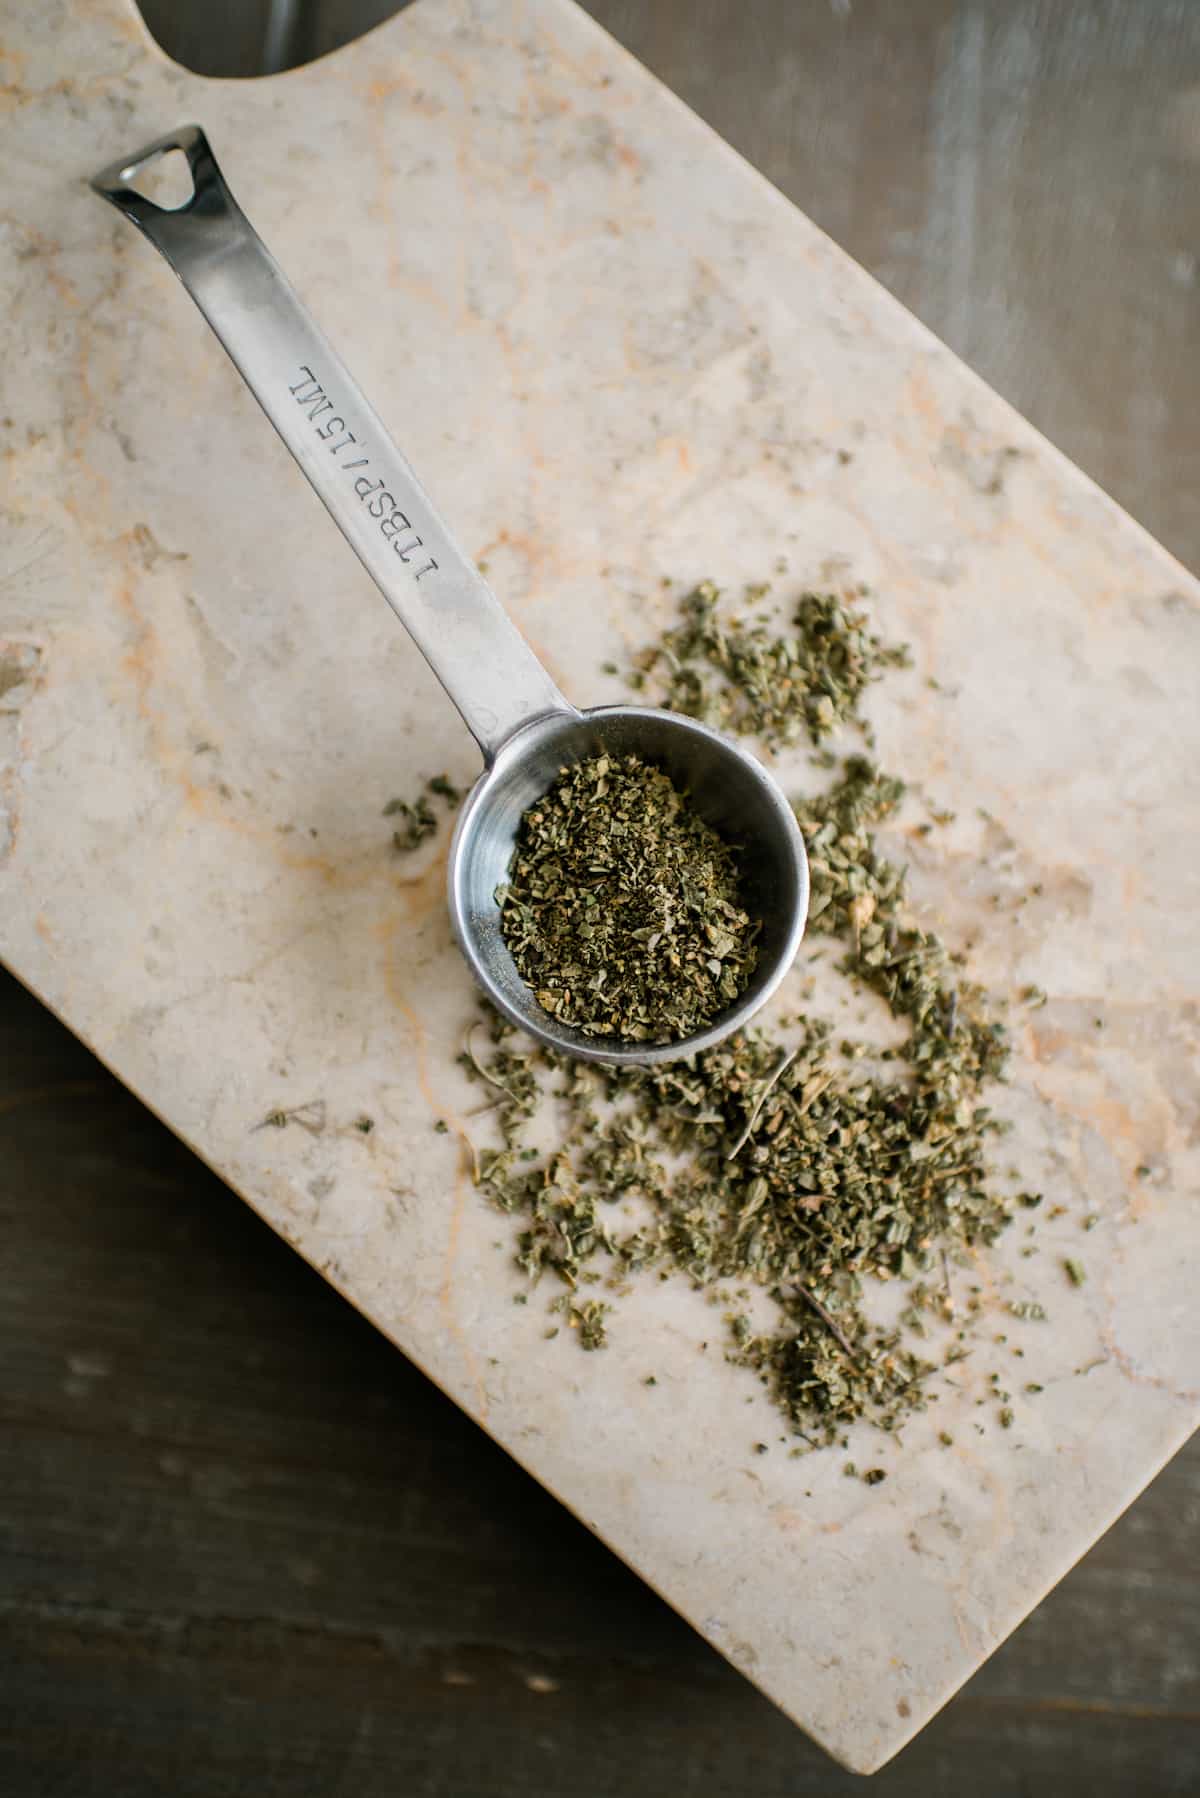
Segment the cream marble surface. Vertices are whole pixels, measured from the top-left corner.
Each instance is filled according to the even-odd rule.
[[[5,523],[0,559],[0,949],[7,964],[268,1221],[832,1754],[869,1771],[914,1732],[1113,1519],[1195,1425],[1200,1402],[1197,1034],[1200,588],[1186,573],[566,0],[427,0],[334,58],[265,82],[204,82],[165,62],[123,0],[22,0],[8,9],[1,105]],[[997,987],[1045,986],[1046,1008],[1017,1012],[1006,1159],[1046,1192],[1039,1257],[1024,1261],[1015,1230],[974,1275],[1010,1344],[971,1359],[898,1448],[864,1436],[850,1452],[890,1472],[876,1490],[842,1477],[843,1452],[789,1460],[749,1378],[696,1351],[713,1317],[687,1290],[649,1285],[624,1302],[603,1358],[545,1339],[542,1303],[514,1307],[510,1228],[471,1189],[454,1139],[431,1129],[477,1102],[453,1064],[473,998],[441,902],[446,835],[403,864],[389,854],[382,804],[439,768],[469,779],[473,745],[165,266],[83,183],[91,169],[192,116],[206,126],[237,195],[572,698],[617,696],[598,663],[653,627],[662,576],[756,579],[784,553],[798,581],[840,566],[877,588],[880,623],[914,643],[920,668],[876,692],[881,757],[958,817],[946,832],[902,844],[927,911]],[[1012,1381],[1044,1384],[1006,1432],[975,1400],[1017,1342]],[[316,1103],[307,1128],[255,1129],[268,1110]],[[1049,1322],[1018,1325],[1003,1310],[1011,1297],[1042,1298]],[[1067,1252],[1086,1259],[1088,1284],[1071,1291],[1060,1268]]]

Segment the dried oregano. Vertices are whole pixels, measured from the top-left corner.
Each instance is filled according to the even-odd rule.
[[[952,1330],[941,1364],[962,1359],[962,1303],[951,1291],[950,1259],[960,1250],[990,1243],[1008,1221],[1008,1208],[988,1186],[987,1147],[998,1126],[980,1095],[1005,1066],[1005,1033],[956,957],[909,913],[902,872],[882,854],[874,833],[903,799],[903,784],[852,755],[824,794],[795,803],[814,877],[810,927],[843,943],[843,972],[879,998],[908,1031],[902,1047],[882,1053],[834,1037],[830,1024],[808,1015],[782,1020],[776,1032],[748,1031],[693,1059],[654,1069],[600,1069],[545,1052],[488,1010],[484,1051],[469,1040],[462,1059],[469,1076],[486,1082],[499,1145],[478,1151],[478,1182],[496,1206],[519,1217],[518,1264],[531,1280],[552,1276],[564,1294],[558,1304],[586,1347],[601,1346],[610,1307],[586,1291],[598,1285],[615,1297],[643,1270],[684,1275],[723,1311],[726,1358],[755,1370],[793,1429],[809,1443],[834,1441],[858,1417],[891,1429],[926,1400],[931,1372],[926,1326],[938,1321]],[[904,650],[881,644],[853,599],[807,593],[795,604],[790,631],[721,614],[717,589],[705,582],[682,601],[682,620],[636,660],[635,685],[658,679],[663,702],[728,730],[757,734],[769,743],[819,742],[836,724],[857,724],[866,683],[906,659]],[[867,1277],[903,1282],[905,1302],[895,1329],[870,1324],[861,1302]],[[548,1104],[557,1112],[556,1147],[546,1154],[535,1120]]]
[[[653,1069],[598,1070],[535,1048],[497,1016],[490,1018],[491,1053],[474,1061],[492,1085],[502,1147],[480,1151],[480,1183],[500,1208],[524,1215],[517,1260],[530,1277],[552,1272],[572,1290],[600,1280],[619,1286],[641,1269],[677,1270],[723,1304],[729,1355],[757,1369],[791,1423],[810,1439],[833,1439],[843,1425],[864,1414],[889,1428],[920,1401],[929,1364],[890,1333],[869,1326],[858,1302],[865,1275],[914,1281],[915,1305],[949,1315],[940,1248],[989,1242],[1006,1221],[1005,1207],[986,1192],[985,1147],[992,1123],[972,1101],[978,1077],[936,1068],[903,1081],[853,1077],[825,1022],[793,1019],[780,1037],[749,1031],[690,1061]],[[532,1149],[531,1121],[547,1092],[559,1100],[562,1134],[553,1155]],[[639,1200],[640,1218],[632,1228],[620,1226],[614,1201]],[[754,1291],[770,1300],[768,1323],[752,1321]]]
[[[869,629],[866,614],[857,602],[866,594],[863,587],[847,594],[805,591],[793,605],[789,629],[780,630],[776,622],[722,609],[720,591],[710,580],[700,583],[680,601],[681,621],[636,657],[629,684],[641,691],[652,680],[665,706],[727,731],[758,736],[768,747],[790,746],[807,738],[818,743],[839,724],[856,720],[864,688],[888,667],[908,665],[906,647],[886,644]],[[765,585],[746,588],[745,607],[761,604],[770,590]]]
[[[701,1030],[740,996],[755,964],[757,927],[740,904],[737,861],[733,849],[692,810],[666,773],[629,754],[595,756],[563,769],[551,789],[524,814],[507,882],[498,891],[502,931],[518,969],[546,1012],[588,1034],[642,1042],[674,1041]]]
[[[424,791],[411,801],[399,797],[391,799],[383,808],[383,816],[390,818],[395,817],[400,820],[393,832],[393,845],[396,850],[405,853],[414,849],[437,831],[438,821],[429,795],[441,798],[449,810],[453,810],[461,801],[463,794],[443,772],[428,780]]]

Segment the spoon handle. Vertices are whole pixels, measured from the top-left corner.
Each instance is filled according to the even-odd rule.
[[[443,685],[490,763],[498,747],[522,723],[553,712],[574,713],[436,510],[411,468],[231,195],[203,131],[193,124],[168,134],[94,176],[90,186],[124,213],[163,255],[191,295],[318,495]],[[192,196],[176,209],[166,209],[136,190],[139,175],[173,150],[186,155],[193,184]]]

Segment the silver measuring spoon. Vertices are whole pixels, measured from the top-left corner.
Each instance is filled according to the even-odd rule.
[[[776,783],[754,757],[719,733],[682,715],[630,705],[578,710],[563,697],[440,517],[412,470],[232,197],[202,129],[192,125],[168,134],[94,176],[91,187],[130,218],[174,269],[326,507],[451,697],[483,753],[484,769],[461,811],[449,857],[449,906],[456,937],[477,980],[502,1012],[539,1041],[569,1055],[600,1063],[646,1065],[691,1056],[743,1026],[784,979],[804,932],[809,890],[807,858],[793,812]],[[567,764],[601,753],[634,753],[665,769],[703,818],[739,847],[744,905],[762,924],[757,965],[745,993],[707,1028],[679,1041],[659,1045],[590,1037],[547,1014],[518,973],[502,936],[496,889],[506,878],[521,817]],[[184,153],[192,176],[193,194],[175,209],[161,206],[136,189],[139,175],[174,150]]]

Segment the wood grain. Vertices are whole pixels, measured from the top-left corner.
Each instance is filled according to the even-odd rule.
[[[0,1623],[0,1790],[21,1798],[52,1794],[446,1794],[830,1794],[855,1787],[453,1409],[160,1127],[11,980],[0,1010]],[[791,0],[595,0],[595,15],[1187,561],[1200,566],[1200,284],[1200,14],[1184,0],[1102,0],[798,4]],[[1200,1444],[1193,1444],[875,1788],[885,1794],[1194,1793],[1200,1789]],[[260,42],[254,9],[189,14],[164,4],[146,10],[175,54],[215,71],[249,73]],[[315,54],[386,10],[325,1],[305,23]]]

